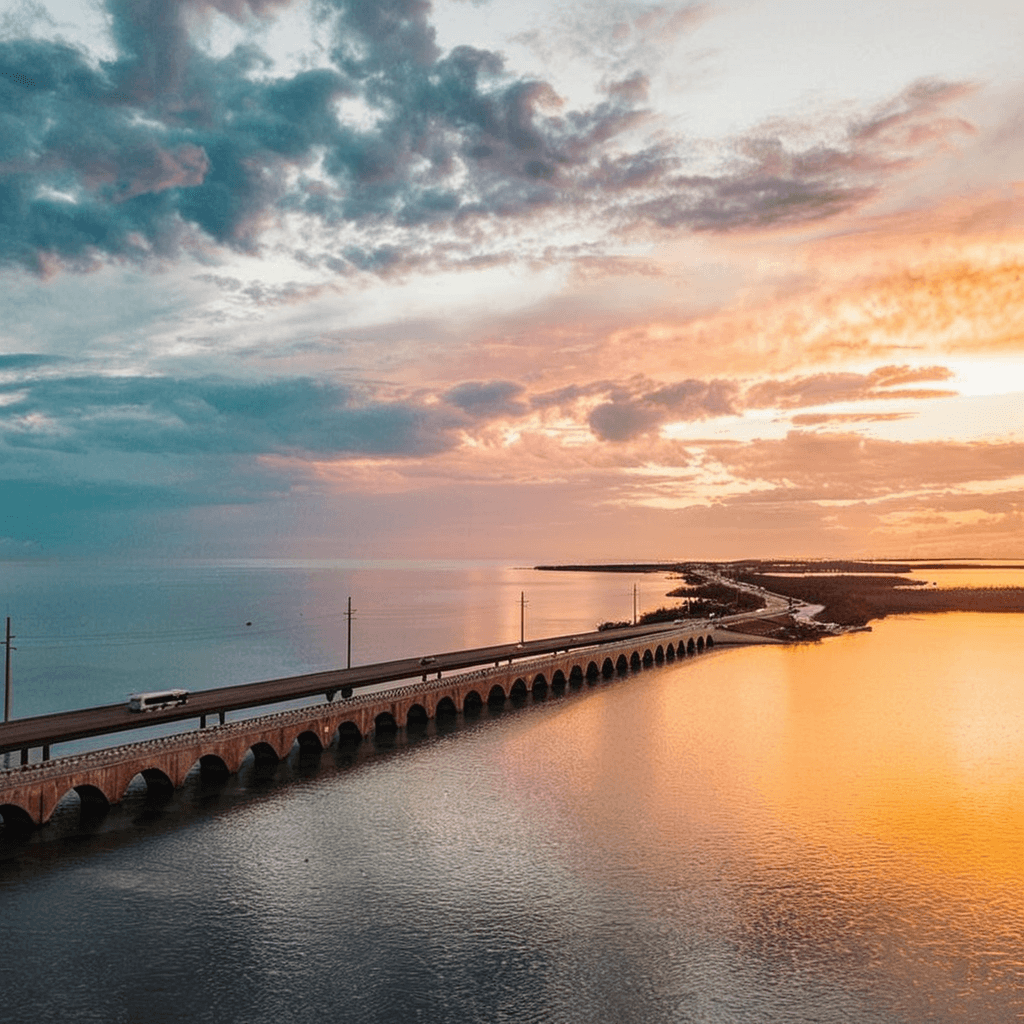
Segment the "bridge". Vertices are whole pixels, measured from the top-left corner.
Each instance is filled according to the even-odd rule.
[[[190,695],[190,707],[143,714],[129,712],[121,705],[15,721],[0,727],[0,751],[22,750],[21,765],[0,771],[0,813],[5,829],[24,830],[47,823],[61,800],[74,789],[80,799],[83,815],[101,813],[121,801],[135,778],[141,776],[152,795],[171,794],[196,767],[206,779],[234,775],[250,754],[259,764],[284,760],[295,745],[320,750],[339,743],[490,705],[572,687],[702,653],[714,645],[770,642],[699,621],[667,626],[624,629],[508,645],[201,692]],[[52,759],[48,749],[55,742],[198,717],[200,728],[163,737]],[[226,723],[224,711],[270,703],[270,693],[278,700],[323,694],[323,702]],[[356,694],[354,689],[413,676],[420,681],[383,691]],[[26,742],[42,744],[44,760],[28,763]],[[443,677],[444,669],[469,667],[486,661],[488,666]],[[207,725],[209,714],[217,713],[218,724]]]

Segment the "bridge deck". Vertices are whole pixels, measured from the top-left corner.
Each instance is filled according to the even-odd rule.
[[[141,774],[149,785],[163,786],[167,790],[181,786],[198,763],[202,769],[216,764],[222,772],[235,773],[250,753],[284,760],[296,741],[326,747],[348,730],[353,736],[364,736],[382,727],[402,728],[414,713],[422,721],[435,717],[444,703],[452,713],[496,699],[500,701],[541,688],[605,676],[700,652],[715,643],[761,643],[764,638],[740,636],[708,627],[674,627],[569,650],[560,645],[558,650],[472,671],[338,700],[294,708],[221,725],[0,770],[0,813],[5,825],[47,823],[60,800],[73,789],[91,806],[119,804],[133,779]]]
[[[685,627],[672,623],[568,635],[516,644],[507,644],[431,655],[427,664],[418,658],[408,658],[342,670],[334,670],[191,692],[185,706],[143,713],[129,711],[127,703],[89,708],[27,718],[0,724],[0,753],[54,745],[63,742],[143,728],[159,723],[184,721],[324,694],[332,694],[348,686],[354,691],[389,682],[412,679],[428,674],[458,671],[482,665],[604,644],[642,636],[666,635],[684,628],[695,633],[709,626],[694,622]]]

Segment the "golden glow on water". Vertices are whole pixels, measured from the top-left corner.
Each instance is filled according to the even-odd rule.
[[[884,620],[872,631],[805,646],[723,651],[621,681],[578,702],[568,701],[526,734],[511,734],[503,751],[507,773],[525,802],[542,800],[595,857],[567,852],[569,862],[591,873],[597,864],[617,879],[608,885],[657,885],[688,905],[703,927],[723,928],[741,948],[765,957],[821,966],[857,989],[888,988],[902,1020],[1009,1020],[1024,1003],[1024,692],[1017,670],[1024,615],[949,614]]]
[[[1024,620],[1021,616],[943,615],[877,623],[874,635],[851,635],[827,643],[827,675],[818,676],[817,669],[826,669],[824,647],[758,652],[758,661],[787,675],[791,706],[773,770],[764,777],[763,790],[780,815],[787,815],[805,833],[830,829],[837,845],[863,835],[882,842],[907,859],[907,869],[1003,880],[1024,880],[1024,763],[1024,702],[1019,682],[1005,668],[1016,660]]]
[[[913,570],[907,574],[901,574],[905,578],[912,581],[920,580],[936,586],[940,589],[961,588],[1024,587],[1024,570],[1008,568],[973,568],[969,569],[923,569]]]

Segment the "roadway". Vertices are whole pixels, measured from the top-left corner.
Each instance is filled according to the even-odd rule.
[[[414,678],[595,645],[623,638],[644,637],[687,628],[709,628],[727,619],[708,621],[698,620],[625,627],[508,644],[403,659],[340,670],[332,670],[253,683],[189,692],[187,705],[142,713],[129,711],[127,702],[14,720],[0,725],[0,753],[46,746],[78,739],[132,730],[157,724],[217,715],[319,695],[333,695],[348,687],[353,691],[383,683]],[[727,617],[749,619],[758,613]]]

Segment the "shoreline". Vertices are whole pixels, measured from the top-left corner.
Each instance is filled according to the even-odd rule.
[[[692,598],[703,599],[701,615],[691,615],[684,605],[660,609],[651,615],[675,615],[682,618],[702,617],[715,602],[723,610],[727,608],[721,591],[732,587],[738,602],[740,593],[755,594],[765,591],[807,605],[820,605],[822,609],[803,621],[820,636],[828,624],[850,629],[866,627],[869,622],[889,615],[946,612],[1024,613],[1024,587],[967,587],[935,588],[922,581],[905,579],[909,571],[933,569],[1008,570],[1024,570],[1024,564],[998,565],[970,562],[834,560],[826,561],[764,559],[727,562],[648,562],[590,565],[535,566],[538,571],[584,571],[634,573],[664,572],[702,578],[703,583],[692,590]],[[670,591],[666,597],[681,597],[681,590]],[[799,625],[791,614],[792,625]]]

